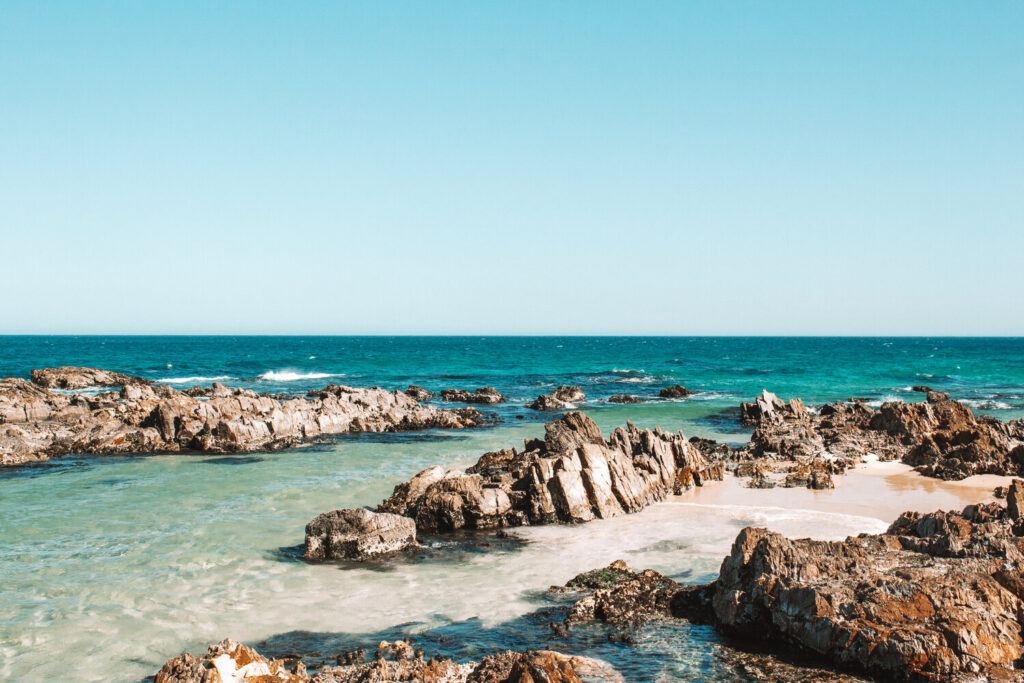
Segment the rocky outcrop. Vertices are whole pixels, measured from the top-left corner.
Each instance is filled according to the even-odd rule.
[[[622,404],[633,404],[642,402],[645,400],[635,395],[622,394],[614,395],[608,398],[608,402]]]
[[[411,385],[403,392],[407,395],[417,401],[422,402],[429,401],[434,397],[434,393],[422,387],[415,385]]]
[[[481,387],[472,392],[466,390],[456,389],[447,389],[441,391],[441,396],[444,401],[479,404],[497,404],[509,400],[493,387]]]
[[[129,383],[116,392],[71,396],[55,393],[19,378],[0,379],[0,462],[7,465],[46,459],[70,453],[156,453],[201,452],[221,453],[276,449],[331,435],[356,432],[378,432],[438,428],[462,428],[480,425],[484,417],[474,408],[448,410],[422,405],[403,393],[374,388],[356,388],[333,385],[302,398],[275,398],[218,384],[198,392],[176,390],[164,385]]]
[[[659,391],[659,398],[685,398],[693,394],[694,392],[679,384],[673,386],[664,388]]]
[[[364,560],[394,553],[416,544],[416,526],[412,519],[394,514],[372,512],[364,508],[337,510],[319,515],[306,526],[304,558],[313,561],[336,559]]]
[[[60,367],[31,370],[32,382],[41,387],[68,390],[98,387],[121,387],[131,384],[150,385],[151,381],[141,378],[101,369],[80,367]]]
[[[187,653],[166,662],[153,679],[155,683],[396,683],[405,681],[425,683],[581,683],[583,676],[588,680],[621,683],[624,679],[607,663],[590,658],[573,656],[551,651],[508,652],[486,656],[479,662],[460,664],[450,659],[435,657],[428,660],[407,641],[381,642],[378,646],[375,661],[366,662],[361,651],[337,656],[338,666],[315,666],[320,662],[311,662],[309,667],[299,658],[268,659],[254,649],[228,639],[209,647],[205,655],[197,657]]]
[[[636,626],[652,618],[670,615],[671,602],[681,588],[680,584],[653,570],[633,571],[621,559],[604,569],[579,575],[565,585],[564,590],[590,590],[590,594],[574,603],[565,619],[565,624],[569,626],[594,620],[612,624]]]
[[[682,590],[673,600],[671,610],[678,616],[709,618],[721,632],[757,645],[828,659],[836,666],[856,670],[882,679],[915,681],[1020,680],[1016,665],[1024,653],[1021,619],[1024,589],[1019,567],[1024,560],[1024,524],[1018,506],[970,505],[961,512],[905,513],[883,534],[854,536],[842,542],[792,540],[764,529],[746,528],[738,536],[714,583]],[[1024,495],[1022,482],[1015,482],[1010,495],[1018,502]]]
[[[872,454],[884,460],[898,459],[915,466],[924,474],[945,479],[959,479],[976,474],[1024,474],[1024,429],[1019,421],[1007,423],[985,416],[975,416],[968,406],[931,391],[927,401],[918,403],[888,402],[875,410],[861,401],[827,404],[812,414],[798,398],[785,403],[766,390],[755,402],[742,404],[743,419],[756,425],[750,444],[738,453],[738,460],[756,460],[770,467],[786,462],[835,475]],[[786,475],[793,469],[784,467]]]
[[[393,494],[377,510],[412,517],[421,533],[439,533],[464,529],[489,529],[560,522],[581,522],[635,512],[681,488],[724,477],[722,463],[711,463],[679,433],[672,434],[659,430],[639,430],[631,424],[613,431],[606,442],[593,420],[575,410],[545,425],[545,439],[527,441],[522,452],[510,449],[484,454],[474,466],[462,471],[431,467],[396,488]]]
[[[583,401],[586,397],[583,391],[577,386],[568,386],[562,385],[550,393],[538,396],[528,407],[534,410],[558,410],[571,409],[575,408],[575,403]]]

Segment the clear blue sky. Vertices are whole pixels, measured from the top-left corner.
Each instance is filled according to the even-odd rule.
[[[197,333],[1024,334],[1024,2],[466,3],[6,2],[0,3],[0,228],[3,275],[0,333]]]

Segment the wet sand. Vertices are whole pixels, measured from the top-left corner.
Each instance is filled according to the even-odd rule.
[[[960,481],[945,481],[923,476],[904,463],[872,461],[862,464],[842,475],[834,476],[835,489],[813,490],[802,488],[747,489],[742,480],[728,474],[724,482],[715,482],[670,499],[671,503],[704,506],[741,506],[816,511],[875,518],[889,524],[905,511],[931,512],[937,510],[958,510],[967,505],[995,500],[993,492],[997,486],[1008,486],[1013,477],[992,475],[976,475]]]

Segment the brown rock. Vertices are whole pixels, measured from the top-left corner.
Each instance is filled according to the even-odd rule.
[[[363,508],[337,510],[319,515],[306,526],[304,558],[313,561],[336,559],[362,560],[394,553],[416,544],[416,524],[410,518],[394,514],[373,512]]]
[[[620,394],[609,397],[608,402],[622,404],[633,404],[643,402],[644,400],[637,396],[625,394]]]
[[[428,401],[434,397],[434,393],[424,388],[415,385],[411,385],[403,392],[407,395],[417,401],[422,402]]]
[[[694,392],[679,384],[673,386],[664,388],[659,391],[659,398],[685,398],[693,394]]]
[[[962,513],[905,513],[883,535],[861,535],[842,542],[791,540],[763,529],[747,528],[740,533],[715,582],[687,590],[672,604],[676,616],[710,617],[720,631],[759,647],[804,652],[885,680],[967,680],[973,675],[995,680],[1018,680],[1013,670],[1024,651],[1020,619],[1023,584],[1017,568],[1024,557],[1024,540],[1017,535],[1017,522],[1005,509],[994,504],[966,507]]]
[[[497,404],[508,400],[506,397],[492,387],[481,387],[472,392],[459,389],[449,389],[441,391],[441,396],[443,400],[456,402],[482,404]]]
[[[39,386],[46,388],[53,388],[66,390],[96,387],[120,387],[132,384],[148,385],[152,383],[148,380],[120,373],[95,368],[75,367],[57,367],[31,370],[32,381]]]
[[[584,392],[577,386],[567,386],[563,385],[548,394],[541,395],[532,403],[528,407],[534,410],[558,410],[575,408],[574,403],[582,401],[586,398]]]

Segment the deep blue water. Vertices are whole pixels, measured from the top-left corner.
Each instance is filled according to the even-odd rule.
[[[262,391],[301,391],[334,383],[402,389],[412,382],[433,389],[493,385],[520,404],[560,384],[577,384],[596,402],[618,393],[653,395],[662,387],[679,383],[702,393],[696,398],[737,404],[766,388],[784,397],[799,396],[812,404],[855,397],[916,399],[909,387],[921,383],[943,390],[981,410],[1006,417],[1024,412],[1024,338],[772,338],[750,337],[272,337],[177,336],[151,337],[54,336],[48,337],[0,336],[0,376],[27,376],[32,368],[57,365],[85,365],[117,370],[181,386],[219,381]]]

